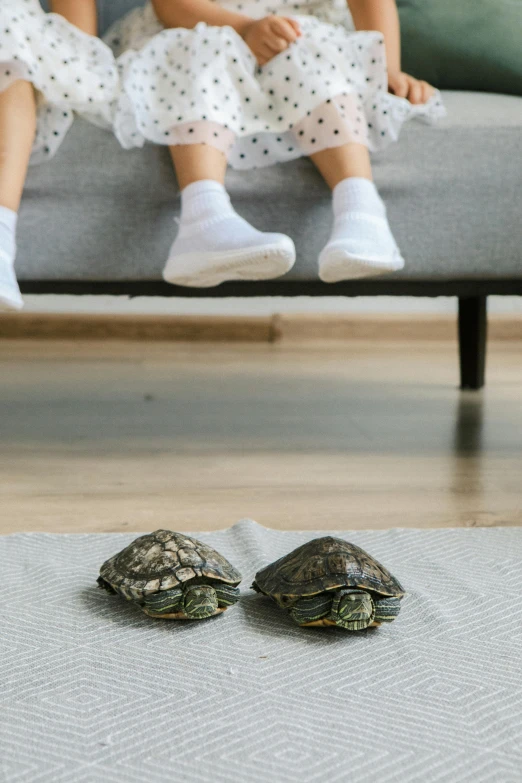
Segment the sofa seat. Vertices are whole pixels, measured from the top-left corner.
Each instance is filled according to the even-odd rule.
[[[374,157],[375,178],[388,207],[390,221],[406,261],[406,268],[392,279],[405,281],[504,280],[522,279],[522,229],[520,208],[522,184],[522,98],[486,93],[445,92],[448,117],[436,128],[413,122],[406,126],[399,143]],[[31,168],[21,210],[17,270],[20,281],[158,281],[177,227],[173,219],[179,212],[179,194],[167,149],[150,145],[131,151],[123,151],[111,134],[78,118],[54,161]],[[260,229],[289,233],[297,245],[297,264],[284,280],[307,281],[317,280],[317,257],[328,236],[331,222],[330,193],[309,159],[249,172],[228,171],[227,186],[238,211]],[[390,276],[375,281],[389,284]]]

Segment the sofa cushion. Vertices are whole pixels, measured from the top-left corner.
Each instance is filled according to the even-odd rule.
[[[146,0],[97,0],[100,33],[103,34],[112,23],[132,9],[136,7],[143,6]],[[40,0],[43,8],[48,12],[50,5],[48,0]]]
[[[522,278],[522,224],[520,218],[522,139],[522,98],[480,93],[445,93],[449,116],[438,128],[412,123],[405,128],[400,142],[374,158],[375,178],[388,207],[390,221],[406,261],[406,268],[393,278],[434,281],[482,278]],[[176,229],[173,217],[179,213],[179,197],[167,150],[150,145],[141,150],[123,151],[111,134],[78,119],[54,160],[31,169],[21,209],[17,269],[21,280],[80,280],[103,281],[158,280]],[[309,160],[303,159],[286,164],[248,172],[229,171],[227,182],[233,201],[241,214],[261,229],[289,233],[296,242],[298,260],[287,279],[308,280],[317,279],[317,257],[329,234],[331,218],[330,193]]]
[[[398,0],[401,21],[403,64],[405,70],[420,78],[426,79],[440,88],[449,89],[479,90],[522,95],[522,0],[424,0]]]
[[[98,0],[99,15],[100,29],[102,33],[106,31],[111,24],[134,8],[144,5],[145,0]]]

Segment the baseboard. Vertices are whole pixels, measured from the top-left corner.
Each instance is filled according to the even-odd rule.
[[[457,339],[457,315],[422,314],[416,313],[409,315],[385,314],[283,314],[275,317],[274,331],[286,340],[372,340],[389,341],[414,340],[441,341]],[[488,336],[490,340],[522,340],[522,315],[491,315],[488,320]]]
[[[0,316],[0,338],[11,339],[75,339],[100,340],[149,341],[242,342],[273,342],[272,321],[270,317],[189,316],[183,315],[175,316],[63,314],[43,314],[21,313],[22,314]]]
[[[278,314],[271,316],[208,316],[188,315],[160,316],[138,315],[44,314],[23,313],[0,315],[0,339],[64,339],[146,341],[229,342],[261,342],[330,340],[335,341],[351,340],[408,341],[455,341],[457,337],[457,317],[451,315],[339,314]],[[494,315],[489,317],[489,340],[522,341],[522,315]]]

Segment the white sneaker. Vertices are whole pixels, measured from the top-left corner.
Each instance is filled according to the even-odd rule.
[[[397,271],[404,268],[405,263],[389,228],[387,220],[379,217],[357,213],[344,214],[336,220],[333,237],[319,254],[319,277],[323,282],[332,283],[345,280],[376,276]],[[368,229],[373,229],[378,237],[376,244],[376,252],[372,252],[368,245]],[[357,241],[362,221],[366,225],[362,241]],[[351,232],[351,228],[357,229]]]
[[[24,305],[20,290],[17,282],[12,261],[6,255],[0,251],[0,310],[18,310],[22,309]]]
[[[290,270],[295,262],[296,255],[293,241],[284,234],[259,232],[241,217],[234,215],[210,221],[180,227],[179,233],[171,248],[163,274],[164,279],[170,283],[184,286],[199,287],[212,287],[229,280],[264,280],[280,277]],[[241,241],[237,239],[238,232],[241,236]],[[218,233],[213,229],[219,228]]]

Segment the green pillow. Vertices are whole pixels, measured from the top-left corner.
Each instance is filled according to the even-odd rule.
[[[522,95],[522,0],[397,0],[402,24],[402,66],[405,71],[418,78],[422,78],[440,88],[449,89],[477,90]]]

